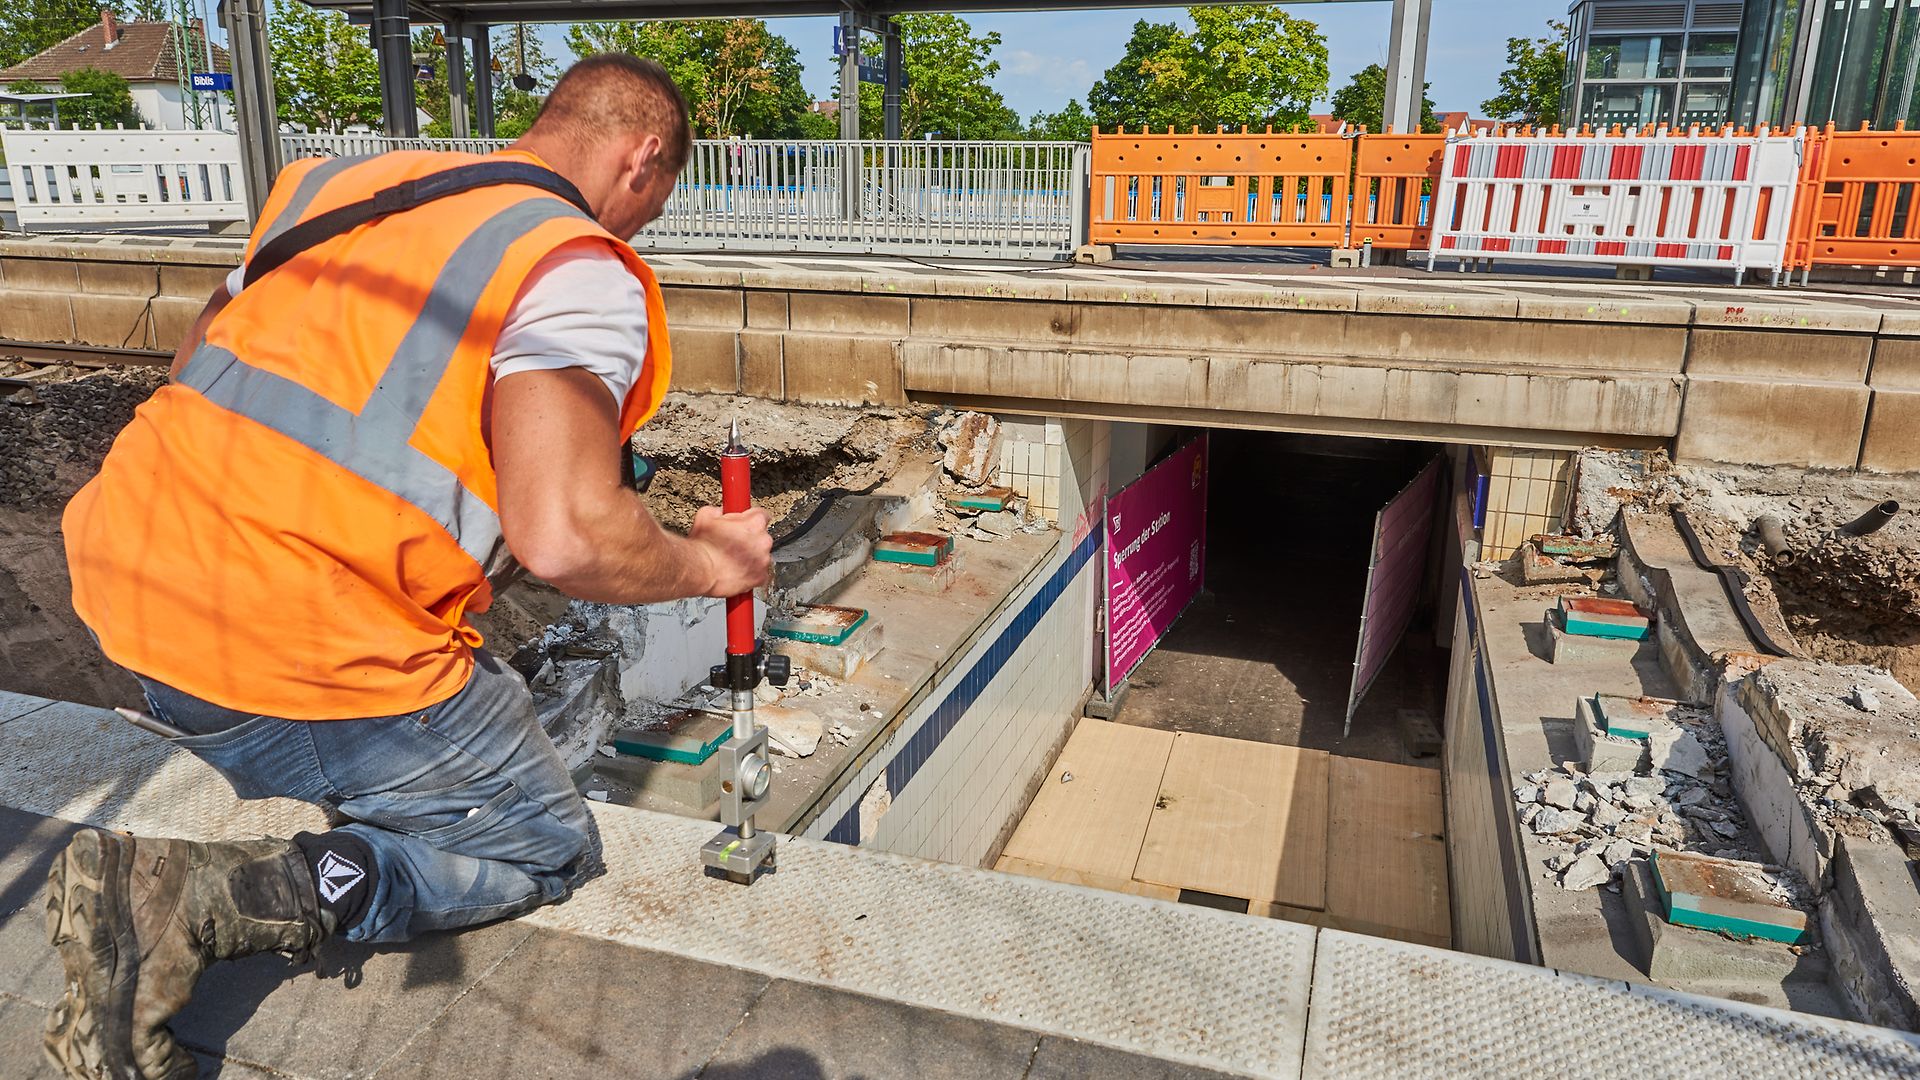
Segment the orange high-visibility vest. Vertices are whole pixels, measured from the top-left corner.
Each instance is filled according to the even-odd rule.
[[[564,244],[608,244],[645,286],[650,341],[644,369],[620,409],[623,440],[654,412],[666,390],[671,358],[662,296],[652,273],[630,247],[562,198],[528,185],[502,185],[464,192],[370,223],[311,248],[250,284],[221,311],[178,378],[137,409],[94,479],[71,500],[63,520],[75,608],[113,662],[208,701],[241,712],[309,720],[397,715],[444,701],[466,684],[481,637],[466,620],[492,603],[488,575],[508,566],[487,431],[492,350],[511,305],[537,262]],[[408,180],[486,159],[475,155],[397,151],[370,158],[301,161],[281,174],[256,227],[248,252],[294,225]]]

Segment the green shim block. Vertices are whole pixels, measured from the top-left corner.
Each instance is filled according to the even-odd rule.
[[[869,612],[863,609],[829,605],[801,605],[792,616],[768,618],[764,632],[770,637],[800,642],[833,646],[842,644],[869,619]]]
[[[1657,849],[1650,858],[1656,888],[1670,924],[1790,944],[1798,943],[1805,935],[1806,916],[1796,909],[1776,904],[1744,871],[1742,863]]]
[[[944,561],[954,551],[954,541],[950,535],[924,532],[889,533],[874,544],[873,559],[878,562],[933,567]]]
[[[620,754],[658,761],[695,765],[704,764],[732,734],[731,722],[715,715],[687,710],[663,730],[623,729],[615,731],[609,740]]]

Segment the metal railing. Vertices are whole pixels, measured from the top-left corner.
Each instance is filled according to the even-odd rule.
[[[12,210],[22,228],[110,227],[165,228],[245,220],[246,212],[236,137],[232,132],[92,128],[88,130],[27,131],[0,128],[0,158],[5,158]]]
[[[633,239],[636,247],[660,250],[803,251],[1047,259],[1064,257],[1083,242],[1089,149],[1085,143],[989,142],[698,140],[662,217]],[[506,140],[391,139],[372,135],[282,135],[284,158],[361,155],[399,149],[432,149],[484,153],[508,145]]]

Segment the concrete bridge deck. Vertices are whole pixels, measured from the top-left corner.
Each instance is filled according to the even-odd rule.
[[[1031,1078],[1042,1076],[1600,1076],[1920,1076],[1920,1036],[1306,926],[805,840],[784,840],[779,871],[748,889],[702,876],[695,853],[713,824],[613,806],[594,806],[607,867],[566,902],[512,922],[379,952],[335,956],[364,977],[323,984],[268,957],[224,970],[180,1023],[187,1041],[230,1076],[568,1076],[609,1070],[616,1075],[705,1077],[899,1075]],[[319,810],[283,799],[241,803],[205,764],[97,709],[0,693],[0,953],[0,1052],[11,1065],[35,1065],[33,1029],[59,989],[58,967],[38,936],[44,862],[70,822],[201,839],[320,828]]]
[[[669,294],[678,388],[850,405],[940,401],[1007,412],[1524,446],[1669,446],[1680,459],[1898,472],[1920,470],[1920,299],[1871,293],[1555,280],[1148,270],[1115,266],[968,270],[879,257],[650,255]],[[241,249],[238,240],[85,236],[0,241],[0,340],[169,349]]]

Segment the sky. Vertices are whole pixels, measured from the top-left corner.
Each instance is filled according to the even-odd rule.
[[[970,19],[977,31],[999,31],[1003,42],[995,54],[1002,68],[994,83],[1011,107],[1026,119],[1038,111],[1055,111],[1071,98],[1083,99],[1093,82],[1122,57],[1135,20],[1187,23],[1182,6],[1133,10],[983,15]],[[1566,4],[1557,0],[1434,0],[1427,73],[1436,110],[1480,112],[1480,103],[1497,92],[1497,78],[1504,65],[1506,37],[1543,35],[1548,20],[1565,17]],[[1344,85],[1353,73],[1371,63],[1385,63],[1392,4],[1383,2],[1281,4],[1290,14],[1317,22],[1328,40],[1332,90]],[[770,19],[771,28],[797,46],[806,65],[805,85],[817,99],[832,98],[839,70],[830,54],[834,22],[831,18]],[[563,58],[569,55],[555,33],[550,52]]]

